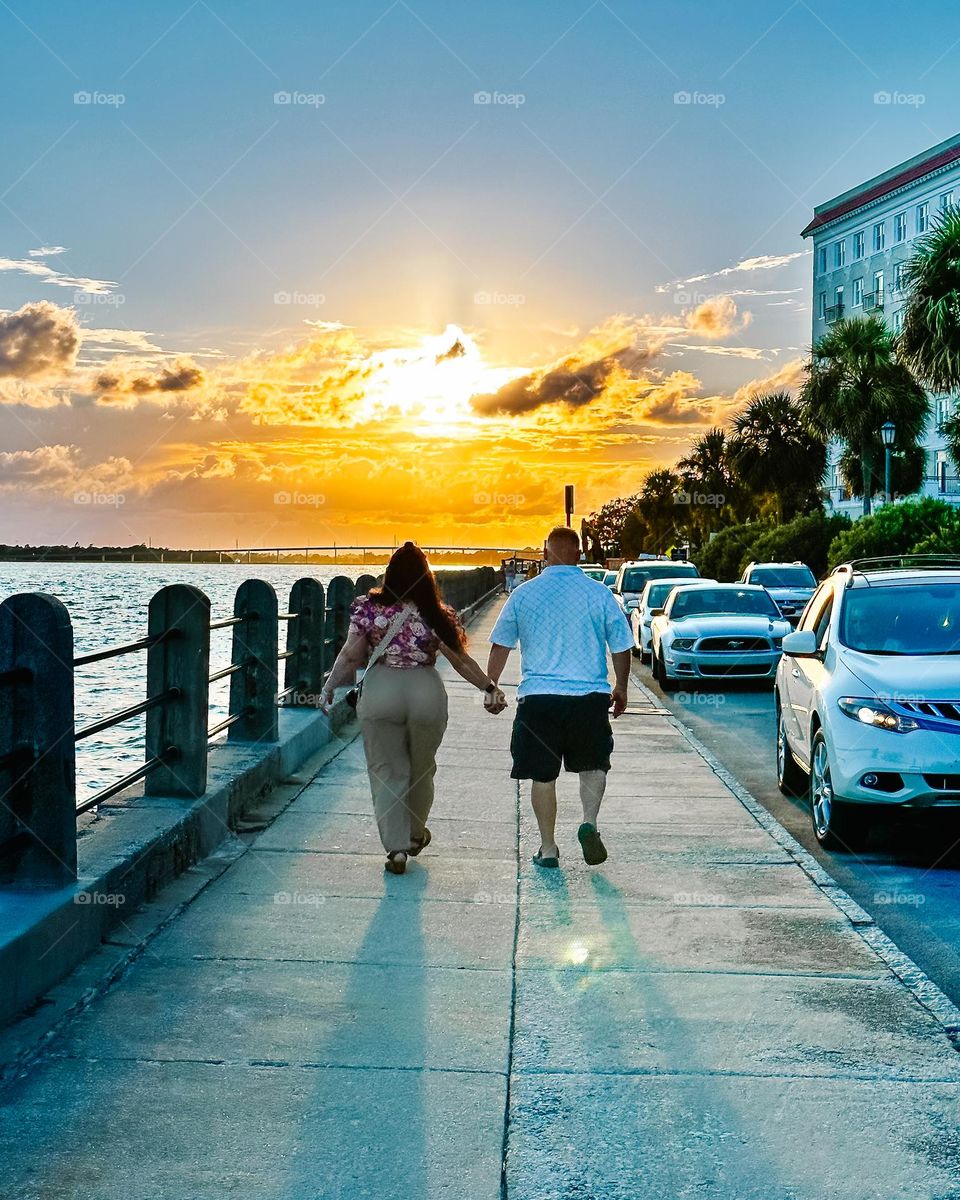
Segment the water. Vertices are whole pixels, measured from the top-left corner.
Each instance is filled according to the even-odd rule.
[[[0,565],[0,600],[16,592],[45,592],[64,602],[72,618],[76,656],[146,637],[148,601],[160,588],[172,583],[188,583],[199,588],[211,599],[211,620],[232,616],[236,588],[247,578],[263,578],[277,590],[280,611],[289,611],[289,590],[297,579],[309,575],[326,585],[338,574],[354,580],[362,574],[378,574],[383,568],[346,564],[336,566],[269,565],[10,563]],[[146,695],[146,652],[139,652],[76,669],[75,687],[76,722],[78,727],[142,701]],[[77,743],[77,798],[79,802],[138,767],[143,762],[145,717],[138,717]],[[232,629],[211,633],[211,673],[230,663]],[[227,716],[229,678],[210,685],[210,726]],[[285,623],[281,623],[280,640],[285,640]]]

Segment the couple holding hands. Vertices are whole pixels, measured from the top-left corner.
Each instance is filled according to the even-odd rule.
[[[496,716],[508,706],[499,682],[511,651],[520,645],[521,677],[511,741],[512,779],[532,781],[531,798],[542,841],[533,863],[545,869],[558,868],[556,780],[562,767],[579,775],[583,817],[578,834],[585,862],[596,866],[608,856],[596,826],[614,741],[609,716],[618,717],[626,708],[632,631],[610,590],[579,570],[580,542],[573,530],[559,526],[546,538],[545,570],[510,593],[493,628],[486,672],[466,650],[466,636],[456,611],[443,603],[435,577],[422,551],[410,541],[393,553],[380,586],[353,602],[348,637],[325,683],[321,703],[329,708],[336,688],[354,680],[357,669],[366,666],[357,704],[378,831],[387,855],[385,870],[403,875],[409,857],[418,855],[432,840],[426,823],[433,804],[436,757],[447,723],[447,695],[435,663],[441,654],[461,677],[484,693],[485,711]],[[612,689],[608,679],[607,650],[616,676]]]

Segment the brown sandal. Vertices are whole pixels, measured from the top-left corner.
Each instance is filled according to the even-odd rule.
[[[404,874],[406,869],[407,855],[405,851],[393,851],[388,854],[384,867],[385,871],[398,875]]]
[[[429,828],[425,827],[422,837],[418,839],[412,839],[412,843],[410,848],[407,853],[412,856],[416,856],[431,843],[432,837]]]

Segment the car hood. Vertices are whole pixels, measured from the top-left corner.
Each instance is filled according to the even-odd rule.
[[[671,632],[679,636],[707,636],[731,634],[748,634],[756,636],[782,636],[791,631],[789,623],[779,617],[754,615],[722,614],[705,614],[670,620],[667,624]]]
[[[847,670],[864,684],[868,695],[898,699],[931,700],[960,700],[960,656],[943,656],[871,655],[845,648],[842,659]]]
[[[775,601],[780,602],[784,601],[805,602],[813,595],[815,589],[811,588],[777,587],[767,587],[767,591]]]

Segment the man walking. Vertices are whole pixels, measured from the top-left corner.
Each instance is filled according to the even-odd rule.
[[[511,743],[513,762],[512,778],[532,780],[532,803],[542,841],[533,863],[545,868],[558,868],[559,856],[555,830],[557,810],[556,782],[561,767],[579,774],[583,821],[577,833],[587,864],[602,864],[608,854],[596,826],[614,741],[609,717],[611,698],[606,652],[611,651],[616,680],[612,693],[614,719],[626,708],[632,634],[625,616],[608,588],[587,576],[578,566],[581,545],[574,530],[557,526],[547,537],[544,572],[509,595],[492,632],[487,674],[497,684],[513,647],[521,649],[521,679]]]

